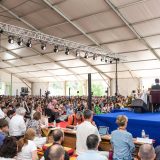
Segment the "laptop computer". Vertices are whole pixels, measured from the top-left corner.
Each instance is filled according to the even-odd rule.
[[[99,133],[101,136],[104,135],[108,135],[109,133],[109,127],[103,126],[99,126]]]

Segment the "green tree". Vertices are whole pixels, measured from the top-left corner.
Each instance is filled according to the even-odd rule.
[[[102,84],[98,82],[93,82],[92,85],[92,91],[94,96],[103,96],[104,94],[104,88]]]

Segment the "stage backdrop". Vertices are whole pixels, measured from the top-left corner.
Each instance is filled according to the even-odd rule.
[[[108,126],[109,128],[109,133],[114,130],[117,129],[117,126],[115,122],[118,115],[125,115],[127,116],[129,120],[128,121],[128,125],[127,130],[132,133],[132,134],[134,138],[139,137],[141,137],[141,133],[142,129],[144,129],[146,133],[147,134],[148,134],[150,138],[155,139],[156,141],[155,145],[160,145],[160,113],[142,113],[124,112],[119,112],[115,113],[112,113],[96,115],[94,117],[94,121],[95,121],[97,126]]]

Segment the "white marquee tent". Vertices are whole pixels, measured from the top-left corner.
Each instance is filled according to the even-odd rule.
[[[119,88],[123,94],[127,94],[132,90],[140,86],[141,79],[160,77],[160,12],[159,8],[160,4],[160,0],[0,0],[0,22],[14,25],[32,30],[40,31],[44,33],[65,39],[92,46],[102,47],[111,51],[121,56],[125,59],[118,64],[118,68]],[[36,91],[31,90],[33,94],[38,94],[39,88],[47,89],[45,83],[56,81],[87,81],[87,73],[92,73],[92,79],[106,81],[110,84],[112,90],[114,90],[115,67],[115,63],[110,64],[110,63],[101,62],[100,57],[94,61],[92,56],[85,60],[83,53],[80,57],[76,57],[75,52],[65,56],[64,49],[57,53],[53,52],[54,45],[47,45],[47,49],[43,51],[40,46],[40,42],[35,42],[32,44],[32,48],[28,48],[24,45],[20,47],[17,43],[11,44],[8,43],[8,35],[2,35],[0,43],[1,44],[0,53],[0,81],[10,83],[11,79],[10,73],[13,77],[13,90],[18,89],[26,84]]]

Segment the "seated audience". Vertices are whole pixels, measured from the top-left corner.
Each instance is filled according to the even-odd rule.
[[[101,110],[101,106],[100,108],[99,102],[96,102],[94,109],[94,113],[97,114],[101,114],[102,113]]]
[[[158,77],[156,80],[155,78],[155,85],[153,85],[152,84],[151,89],[160,89],[159,81]]]
[[[9,132],[10,136],[13,136],[17,138],[18,139],[20,139],[24,134],[26,130],[26,125],[24,120],[25,110],[24,108],[20,107],[17,109],[16,110],[16,114],[14,115],[13,116],[10,121],[9,124]]]
[[[65,152],[62,146],[60,145],[54,145],[50,148],[49,155],[50,160],[64,160],[64,154]]]
[[[17,158],[18,156],[18,160],[37,160],[38,156],[37,155],[37,149],[36,145],[33,140],[34,139],[36,134],[34,130],[31,128],[29,128],[26,132],[23,139],[22,137],[18,142],[18,153],[19,151]]]
[[[86,144],[88,149],[89,150],[83,153],[78,156],[77,160],[88,160],[88,158],[92,160],[107,160],[105,156],[102,155],[98,152],[99,140],[98,136],[94,134],[92,134],[88,136],[87,139]]]
[[[156,156],[155,151],[153,146],[149,144],[145,144],[141,145],[141,147],[139,149],[139,150],[138,154],[141,160],[154,160]]]
[[[38,137],[42,136],[41,135],[41,128],[40,124],[41,114],[40,112],[35,112],[33,116],[33,119],[28,122],[27,127],[28,128],[33,128],[35,130],[37,138]]]
[[[7,113],[7,117],[6,115],[5,120],[7,120],[8,124],[9,123],[12,117],[16,114],[15,110],[8,110]]]
[[[157,145],[159,146],[155,147],[156,159],[155,157],[156,160],[160,160],[160,145]]]
[[[57,145],[61,145],[64,140],[64,133],[59,129],[55,129],[52,134],[53,136],[53,141],[54,141],[52,145],[52,146]],[[50,159],[48,155],[51,147],[47,148],[47,149],[44,154],[44,156],[45,160],[53,160],[51,159]],[[65,155],[64,160],[69,160],[69,156],[67,152],[65,150]]]
[[[87,138],[90,134],[94,134],[98,136],[99,137],[99,141],[101,141],[101,138],[98,131],[97,127],[95,126],[91,123],[93,118],[93,112],[90,110],[85,110],[84,113],[84,122],[83,122],[78,126],[76,134],[77,139],[76,140],[76,153],[79,155],[84,152],[88,150],[86,143]]]
[[[75,126],[80,124],[84,121],[83,114],[81,111],[78,111],[68,117],[68,127],[71,126],[69,127]]]
[[[120,115],[119,117],[118,115],[116,122],[118,126],[118,129],[112,132],[111,137],[111,142],[113,149],[113,160],[125,160],[123,159],[127,160],[131,160],[132,158],[132,154],[135,148],[133,141],[133,138],[131,133],[127,132],[126,127],[127,127],[128,119],[126,116],[122,115]]]
[[[0,160],[18,160],[16,159],[17,151],[17,146],[16,139],[13,137],[6,137],[4,140],[3,144],[0,148]]]
[[[3,143],[3,141],[8,133],[9,132],[8,123],[6,120],[2,119],[0,119],[0,147]]]
[[[34,108],[31,113],[31,117],[33,120],[33,116],[35,112],[39,112],[42,113],[42,108],[40,104],[35,104]]]
[[[5,116],[5,114],[2,109],[2,103],[0,103],[0,119],[4,118]]]

